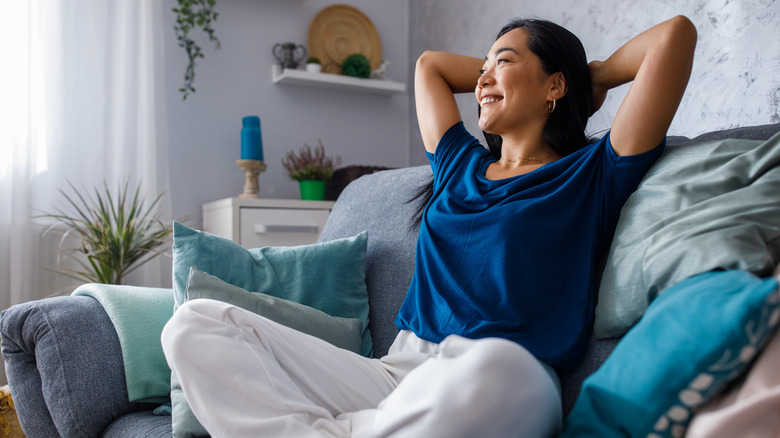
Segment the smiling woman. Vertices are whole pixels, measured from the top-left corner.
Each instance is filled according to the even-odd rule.
[[[559,373],[573,370],[585,351],[593,322],[595,273],[593,268],[606,249],[625,201],[664,148],[665,122],[673,114],[688,80],[696,35],[687,19],[677,17],[631,40],[608,61],[588,65],[579,39],[558,25],[542,20],[515,20],[505,27],[484,59],[438,52],[425,52],[418,60],[415,75],[415,96],[421,133],[433,173],[432,195],[422,211],[412,282],[394,322],[399,332],[387,355],[375,360],[350,354],[233,307],[200,303],[184,304],[163,331],[163,345],[170,366],[180,377],[185,398],[205,401],[191,409],[213,436],[440,436],[469,438],[476,436],[555,436],[562,424]],[[608,134],[592,145],[585,145],[584,124],[607,88],[637,78],[614,124],[615,144]],[[464,127],[453,94],[473,92],[481,106],[480,127],[494,137],[488,152]],[[224,373],[223,363],[199,363],[188,356],[188,344],[215,348],[216,357],[233,357],[234,373]],[[262,369],[270,379],[244,379],[248,385],[213,404],[215,392],[233,385],[237,375],[256,375]],[[660,98],[647,100],[646,92],[661,80],[667,81]],[[643,139],[631,135],[631,127],[649,134]]]
[[[484,59],[440,52],[425,52],[418,60],[415,76],[415,96],[420,130],[434,176],[422,209],[415,276],[397,321],[399,329],[408,329],[424,340],[439,340],[453,334],[475,339],[501,337],[514,341],[543,365],[562,372],[578,364],[593,320],[595,266],[612,234],[621,207],[663,149],[666,132],[682,96],[690,73],[696,39],[694,26],[684,17],[677,17],[653,27],[629,41],[607,60],[588,63],[582,45],[570,31],[544,20],[514,20],[504,27]],[[589,117],[601,105],[608,89],[634,81],[614,121],[612,131],[590,146],[583,131]],[[473,90],[479,106],[479,128],[484,132],[489,151],[465,130],[453,95]],[[559,426],[555,411],[532,420],[524,419],[516,431],[534,424],[553,434]],[[505,386],[507,391],[524,391],[519,387]]]

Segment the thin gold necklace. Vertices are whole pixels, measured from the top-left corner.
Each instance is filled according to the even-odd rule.
[[[520,157],[514,160],[509,160],[503,157],[499,160],[507,163],[512,164],[520,162],[524,164],[531,163],[545,163],[548,158],[553,155],[553,153],[549,153],[540,159],[535,156],[531,156],[526,158]]]

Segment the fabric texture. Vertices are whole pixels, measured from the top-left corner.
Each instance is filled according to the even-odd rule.
[[[680,282],[656,298],[642,319],[620,342],[598,371],[585,380],[578,399],[565,424],[562,438],[597,436],[602,438],[621,437],[682,437],[695,409],[707,402],[725,385],[743,372],[760,351],[780,322],[780,294],[777,278],[762,279],[744,271],[721,271],[702,274]]]
[[[444,436],[452,438],[521,436],[552,436],[560,424],[560,399],[554,383],[540,362],[519,345],[506,340],[490,339],[474,341],[452,335],[439,345],[419,339],[409,331],[401,332],[389,355],[380,359],[365,358],[233,306],[206,300],[196,300],[183,305],[163,331],[162,343],[171,366],[183,379],[185,393],[191,398],[194,410],[214,436],[239,438],[262,436],[308,438],[331,436],[359,438]],[[237,383],[235,376],[253,376]]]
[[[546,164],[529,173],[492,181],[485,176],[488,166],[497,160],[459,122],[451,127],[441,138],[434,154],[428,154],[434,174],[433,196],[424,213],[417,246],[416,272],[396,321],[398,328],[411,330],[424,339],[437,343],[451,333],[473,339],[497,337],[520,343],[543,362],[565,372],[574,368],[584,354],[593,321],[596,279],[594,267],[606,252],[622,206],[648,169],[663,150],[663,142],[651,151],[633,156],[618,156],[610,145],[608,132],[598,141],[554,162]]]
[[[171,289],[166,289],[98,284],[86,284],[76,289],[72,295],[92,297],[101,304],[109,317],[119,338],[121,348],[129,400],[135,402],[161,403],[168,400],[170,391],[170,370],[167,365],[159,340],[162,329],[173,314],[173,297]]]
[[[776,333],[743,380],[728,390],[727,393],[705,406],[696,413],[686,433],[686,438],[776,438],[780,433],[780,360],[780,337]]]
[[[176,309],[187,300],[187,284],[193,267],[238,288],[260,292],[273,297],[287,299],[313,308],[335,317],[353,318],[360,320],[361,340],[360,354],[371,356],[371,339],[368,327],[368,298],[365,283],[365,264],[367,237],[365,232],[349,237],[318,244],[287,247],[268,247],[253,249],[245,249],[232,241],[174,223],[173,268],[174,297]],[[173,436],[178,438],[208,435],[205,430],[193,414],[181,389],[181,382],[176,373],[171,372],[171,401]]]
[[[119,340],[110,319],[100,304],[94,298],[83,296],[64,296],[20,304],[4,310],[0,316],[0,326],[2,342],[2,354],[20,422],[28,437],[97,437],[116,418],[141,409],[142,404],[129,402]]]
[[[187,301],[198,299],[211,299],[234,305],[306,334],[319,338],[337,347],[360,354],[362,349],[361,341],[362,323],[359,319],[334,317],[314,308],[292,301],[257,292],[250,292],[225,282],[192,266],[186,290]]]
[[[366,256],[366,285],[369,296],[369,324],[375,358],[384,356],[398,333],[394,320],[409,287],[414,269],[415,249],[418,229],[411,221],[418,204],[413,198],[417,190],[431,178],[431,168],[427,165],[401,169],[383,171],[361,177],[347,186],[334,206],[319,238],[320,243],[345,238],[366,231],[371,236],[367,243]]]
[[[317,337],[341,348],[360,354],[361,350],[361,342],[362,322],[357,319],[332,317],[318,310],[290,301],[255,292],[248,292],[192,267],[190,273],[186,290],[187,301],[197,299],[211,299],[234,305],[306,334]],[[171,402],[172,428],[176,437],[188,437],[207,436],[208,434],[193,413],[182,391],[181,383],[177,374],[169,372],[170,381],[169,386]]]
[[[261,292],[274,297],[288,299],[314,308],[333,316],[360,319],[363,324],[361,354],[370,356],[372,349],[371,337],[368,328],[368,299],[365,280],[367,233],[362,233],[342,239],[309,245],[247,249],[230,240],[201,231],[191,229],[177,222],[174,225],[173,261],[173,284],[175,307],[180,306],[186,299],[186,288],[190,270],[193,266],[228,283],[246,290]]]
[[[765,141],[727,139],[668,148],[627,202],[622,212],[601,281],[594,331],[599,338],[621,336],[639,320],[650,302],[663,290],[688,277],[715,269],[738,269],[765,275],[780,261],[780,203],[777,196],[780,191],[780,133]]]

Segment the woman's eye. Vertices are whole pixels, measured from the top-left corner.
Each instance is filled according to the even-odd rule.
[[[508,62],[508,60],[506,59],[499,59],[497,62],[498,66],[499,65],[503,63]]]
[[[479,71],[480,75],[484,75],[486,71],[485,69],[480,69]]]

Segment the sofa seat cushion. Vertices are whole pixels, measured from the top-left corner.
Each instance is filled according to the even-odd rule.
[[[172,438],[171,416],[164,416],[154,415],[152,411],[138,411],[140,412],[131,413],[118,418],[107,427],[100,438]]]

